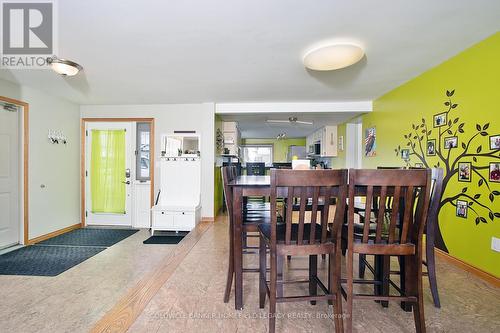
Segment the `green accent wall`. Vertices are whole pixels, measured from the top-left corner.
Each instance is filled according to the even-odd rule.
[[[216,166],[214,168],[214,214],[216,217],[222,208],[223,202],[223,188],[221,172],[221,168]]]
[[[306,138],[293,138],[280,140],[268,138],[260,139],[247,138],[249,139],[242,139],[242,145],[251,144],[273,144],[273,162],[287,162],[287,157],[288,147],[292,145],[301,146],[306,146]]]
[[[495,276],[500,277],[500,253],[491,250],[492,236],[500,238],[500,197],[497,193],[500,189],[500,183],[488,181],[488,163],[495,162],[500,163],[500,150],[491,150],[489,146],[489,135],[500,135],[498,92],[500,87],[500,33],[497,33],[375,100],[373,112],[363,116],[363,130],[375,126],[377,135],[376,142],[377,148],[376,157],[363,157],[363,167],[415,165],[422,162],[416,154],[411,154],[408,163],[401,158],[401,149],[412,148],[412,144],[407,145],[408,141],[416,142],[415,149],[420,155],[419,138],[423,135],[424,153],[427,139],[436,139],[436,145],[444,147],[444,137],[458,136],[458,147],[450,150],[441,148],[445,158],[449,157],[450,164],[465,151],[461,143],[466,145],[470,142],[467,152],[458,162],[472,162],[471,182],[458,182],[457,164],[449,166],[447,172],[450,179],[442,198],[453,198],[442,207],[439,216],[439,226],[445,249],[453,256]],[[433,115],[448,111],[447,121],[451,121],[450,132],[446,131],[449,125],[433,129]],[[469,207],[467,218],[456,217],[456,199],[474,203]],[[433,157],[426,156],[425,159],[431,168],[438,163],[446,170],[446,163],[437,156]],[[444,131],[439,140],[439,130]]]

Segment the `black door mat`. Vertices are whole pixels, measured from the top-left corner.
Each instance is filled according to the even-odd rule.
[[[77,229],[72,231],[38,243],[36,245],[56,245],[79,246],[86,246],[109,247],[138,232],[138,230],[124,229],[89,228],[83,228],[81,229]]]
[[[188,234],[186,233],[173,233],[171,234],[165,234],[152,236],[144,241],[143,240],[143,244],[177,244]]]
[[[105,247],[94,247],[86,246],[82,247],[76,246],[44,246],[34,245],[25,247],[0,255],[0,275],[18,275],[41,276],[55,276],[75,266],[102,251],[106,249]]]

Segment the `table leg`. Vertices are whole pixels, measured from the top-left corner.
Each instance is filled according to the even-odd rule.
[[[235,187],[233,190],[233,218],[234,226],[233,230],[234,254],[234,262],[235,284],[235,309],[240,311],[243,307],[243,285],[242,281],[243,265],[242,238],[242,189],[239,187]]]

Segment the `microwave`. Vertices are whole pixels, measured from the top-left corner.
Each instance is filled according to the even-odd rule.
[[[314,154],[317,155],[321,155],[321,145],[319,141],[314,144],[315,150]]]
[[[312,155],[321,155],[321,145],[319,141],[313,144],[309,145],[309,154]]]

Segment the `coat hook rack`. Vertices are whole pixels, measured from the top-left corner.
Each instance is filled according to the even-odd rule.
[[[58,130],[48,130],[48,137],[49,143],[56,144],[61,144],[59,143],[66,144],[67,144],[67,138],[63,133],[62,131]]]

